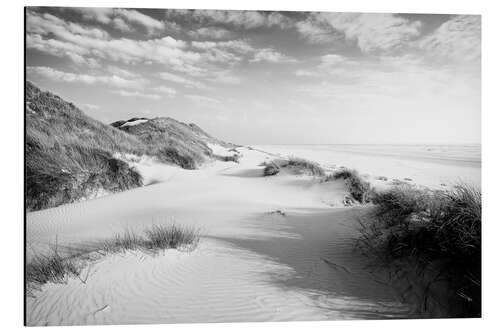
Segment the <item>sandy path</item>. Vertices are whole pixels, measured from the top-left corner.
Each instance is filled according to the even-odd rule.
[[[28,325],[207,322],[303,320],[398,317],[407,315],[407,308],[398,302],[391,288],[377,280],[369,271],[366,259],[352,249],[352,240],[356,235],[356,217],[364,213],[362,208],[343,208],[340,203],[345,192],[342,183],[322,184],[310,177],[291,175],[262,177],[259,165],[267,156],[260,152],[243,149],[241,164],[217,162],[195,171],[171,168],[165,182],[102,198],[28,214],[27,221],[27,240],[30,248],[40,252],[57,237],[58,243],[73,245],[111,236],[127,228],[139,231],[151,223],[168,223],[172,220],[181,225],[192,225],[202,228],[202,239],[198,248],[190,253],[169,250],[153,257],[140,252],[131,252],[109,256],[92,263],[82,275],[86,282],[70,278],[67,284],[47,284],[27,299]],[[285,211],[285,216],[268,213],[278,209]]]

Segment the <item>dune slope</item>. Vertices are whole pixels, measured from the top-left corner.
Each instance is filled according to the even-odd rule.
[[[88,116],[73,104],[50,92],[42,91],[30,82],[26,82],[26,206],[28,210],[38,210],[138,187],[143,184],[143,179],[129,163],[120,156],[127,154],[136,158],[151,157],[164,163],[177,165],[193,170],[212,157],[212,152],[205,142],[213,142],[224,145],[229,145],[212,137],[194,124],[185,124],[170,118],[157,118],[153,119],[135,118],[128,121],[119,121],[110,125],[104,124]]]
[[[188,253],[170,249],[154,257],[138,251],[106,256],[90,263],[79,278],[69,278],[67,284],[46,284],[27,298],[27,325],[211,322],[246,321],[315,320],[362,318],[384,318],[407,317],[410,309],[399,301],[392,288],[383,281],[383,277],[371,273],[366,259],[353,249],[353,238],[357,236],[357,217],[365,213],[363,208],[344,208],[341,203],[346,191],[343,182],[322,183],[311,176],[282,173],[272,177],[262,177],[261,162],[272,157],[264,153],[244,148],[237,148],[242,155],[240,163],[215,161],[198,170],[187,170],[173,167],[165,171],[169,175],[156,184],[80,203],[63,206],[27,214],[28,261],[33,251],[42,251],[57,238],[59,244],[76,247],[130,229],[139,231],[152,224],[173,223],[200,228],[202,238],[197,250]]]

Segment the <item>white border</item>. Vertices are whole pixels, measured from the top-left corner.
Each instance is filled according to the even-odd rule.
[[[406,1],[390,0],[302,1],[254,0],[246,2],[223,0],[198,1],[190,0],[123,0],[119,1],[77,0],[53,0],[49,1],[23,1],[3,3],[0,21],[2,25],[0,81],[1,85],[0,106],[1,164],[0,231],[1,260],[0,326],[4,332],[22,330],[23,311],[23,281],[22,277],[23,221],[22,163],[23,141],[23,35],[23,5],[173,8],[255,9],[270,10],[308,10],[366,12],[456,13],[482,14],[483,74],[482,146],[483,150],[483,279],[483,319],[439,320],[355,321],[226,324],[119,326],[97,326],[49,328],[43,332],[59,331],[132,332],[143,330],[158,332],[168,330],[179,332],[231,332],[235,331],[246,332],[283,330],[289,332],[317,331],[322,332],[342,331],[359,332],[432,332],[436,331],[455,332],[483,332],[492,331],[500,326],[499,286],[500,280],[497,255],[500,232],[499,214],[495,208],[500,186],[498,174],[500,167],[499,163],[500,127],[499,106],[500,90],[498,82],[500,76],[499,61],[500,6],[493,1],[482,0],[454,1],[422,0]]]

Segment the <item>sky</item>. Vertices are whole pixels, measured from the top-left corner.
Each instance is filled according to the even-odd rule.
[[[333,144],[481,143],[481,17],[476,15],[388,14],[376,13],[289,12],[92,8],[31,7],[26,10],[26,75],[28,80],[74,103],[90,116],[106,123],[137,117],[171,117],[184,122],[194,122],[216,137],[240,144]]]

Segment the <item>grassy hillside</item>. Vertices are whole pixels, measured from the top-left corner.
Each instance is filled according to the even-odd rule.
[[[481,317],[481,192],[476,188],[463,184],[459,184],[449,191],[434,191],[408,186],[393,187],[384,192],[376,193],[372,196],[374,207],[372,219],[369,223],[365,223],[362,230],[363,236],[361,243],[368,253],[376,255],[395,270],[394,276],[401,281],[406,281],[404,296],[418,306],[416,310],[420,315],[432,317]]]
[[[26,82],[26,204],[28,210],[36,210],[76,201],[89,196],[96,195],[99,191],[116,192],[142,185],[141,176],[125,163],[112,157],[114,152],[125,152],[139,154],[145,152],[146,148],[137,138],[90,118],[72,104],[49,92],[43,92],[32,83]]]
[[[189,125],[170,118],[156,118],[152,119],[140,118],[134,118],[127,121],[118,121],[111,124],[122,131],[135,137],[141,141],[147,148],[148,154],[156,157],[160,162],[173,163],[187,169],[194,169],[204,162],[207,158],[212,156],[212,152],[205,142],[205,136],[193,131]]]
[[[147,148],[150,155],[154,156],[160,161],[166,163],[173,163],[187,169],[195,169],[209,158],[217,158],[207,144],[207,142],[229,147],[234,146],[219,140],[211,136],[195,124],[187,124],[168,117],[159,117],[154,119],[140,118],[133,118],[126,121],[121,120],[113,123],[111,125],[121,130],[138,138]]]
[[[26,82],[26,204],[28,210],[37,210],[72,202],[96,195],[101,192],[117,192],[142,185],[141,176],[126,163],[113,157],[117,153],[129,153],[139,155],[149,155],[157,158],[161,162],[172,163],[192,170],[214,155],[205,142],[210,142],[228,145],[212,137],[194,124],[186,124],[170,118],[157,118],[153,119],[135,118],[128,121],[120,121],[107,125],[87,116],[74,105],[49,92],[44,92],[30,82]]]

